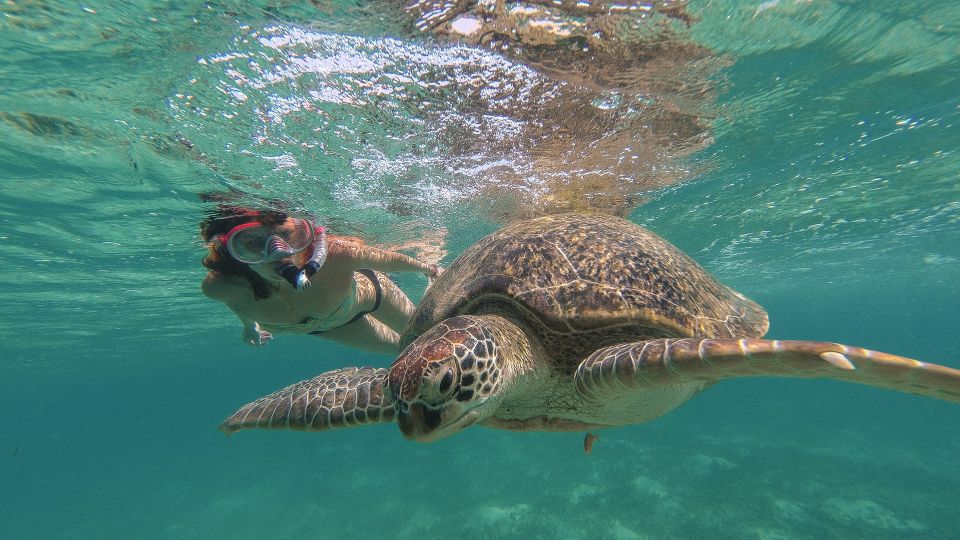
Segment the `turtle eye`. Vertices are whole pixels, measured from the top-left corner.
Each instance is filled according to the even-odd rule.
[[[430,374],[423,387],[424,392],[422,397],[428,402],[437,403],[446,399],[452,394],[456,374],[452,366],[445,366],[440,369]]]
[[[452,384],[453,380],[453,373],[452,369],[448,368],[444,373],[440,381],[439,389],[441,394],[445,394],[450,388]]]

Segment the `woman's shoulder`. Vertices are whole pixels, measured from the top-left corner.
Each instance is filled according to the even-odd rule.
[[[351,237],[328,237],[328,260],[335,264],[339,262],[351,261],[359,257],[362,253],[364,249],[364,244]]]
[[[364,242],[360,238],[348,236],[337,236],[329,235],[327,238],[329,248],[340,249],[357,249],[363,246]]]

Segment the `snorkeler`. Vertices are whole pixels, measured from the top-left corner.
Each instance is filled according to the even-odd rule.
[[[348,238],[327,235],[325,229],[307,219],[289,216],[286,212],[274,210],[257,211],[233,208],[229,215],[212,217],[201,224],[201,233],[210,249],[202,264],[210,271],[201,284],[204,294],[225,304],[239,317],[243,325],[242,340],[254,346],[267,344],[273,333],[295,333],[315,335],[368,351],[392,354],[399,352],[399,335],[415,307],[403,291],[382,272],[420,272],[432,279],[441,273],[438,265],[423,263],[403,254],[377,249]]]

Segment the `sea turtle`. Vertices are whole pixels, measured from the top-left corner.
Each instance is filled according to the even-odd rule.
[[[390,368],[350,367],[334,370],[285,388],[242,407],[220,426],[228,434],[248,427],[322,430],[396,421],[407,439],[435,441],[474,424],[510,430],[588,431],[648,421],[669,412],[719,380],[745,376],[827,377],[960,402],[960,370],[835,343],[760,339],[768,328],[767,314],[759,305],[715,280],[704,269],[668,242],[630,221],[603,215],[563,214],[515,223],[485,237],[464,252],[431,286],[404,331],[402,352]],[[585,449],[594,441],[588,433]]]

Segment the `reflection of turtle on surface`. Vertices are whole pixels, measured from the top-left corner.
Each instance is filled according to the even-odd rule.
[[[454,155],[484,155],[486,184],[495,187],[482,195],[494,202],[494,218],[503,222],[550,213],[596,211],[625,217],[642,202],[640,194],[691,179],[690,163],[678,160],[709,145],[716,112],[713,105],[718,70],[730,61],[693,40],[687,29],[692,22],[684,0],[643,1],[639,0],[540,0],[526,1],[408,0],[404,8],[417,28],[445,41],[484,47],[536,71],[552,84],[542,84],[539,76],[535,88],[527,90],[507,72],[488,80],[469,82],[483,89],[484,99],[472,104],[468,94],[459,100],[458,110],[481,110],[493,106],[488,115],[476,120],[447,126],[443,134]],[[506,121],[493,134],[482,128],[495,118]]]
[[[432,285],[405,330],[402,343],[405,348],[391,368],[342,368],[288,387],[242,407],[221,426],[227,433],[252,427],[322,430],[397,420],[405,437],[427,442],[445,437],[473,424],[511,430],[583,431],[647,421],[665,414],[719,380],[745,376],[827,377],[960,402],[960,370],[833,343],[758,339],[768,330],[767,315],[759,305],[718,282],[671,244],[633,223],[609,216],[568,214],[545,217],[513,224],[485,238],[464,252]]]

